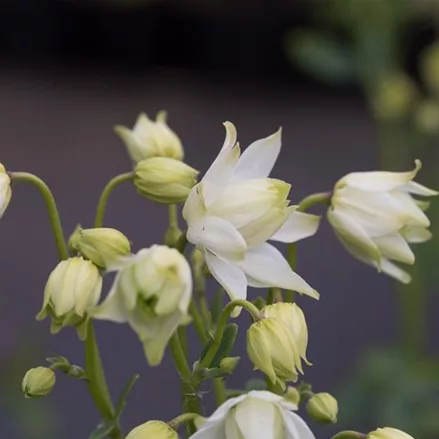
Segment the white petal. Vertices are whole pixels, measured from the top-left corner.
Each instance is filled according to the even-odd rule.
[[[416,195],[425,196],[435,196],[439,194],[439,192],[438,192],[420,184],[416,182],[410,181],[410,182],[400,188],[400,190],[402,190]]]
[[[239,159],[240,153],[239,145],[236,142],[236,130],[233,124],[227,122],[223,124],[226,128],[226,138],[223,146],[220,152],[202,179],[202,193],[206,206],[211,205],[219,195],[225,185],[227,185],[234,171]]]
[[[202,426],[200,430],[216,424],[220,423],[225,420],[225,418],[229,411],[239,403],[249,396],[245,394],[234,398],[229,399],[216,409],[214,413],[210,416]]]
[[[185,220],[188,224],[195,222],[201,219],[206,213],[206,209],[201,194],[201,188],[200,184],[198,184],[192,188],[184,205],[182,211],[182,215]]]
[[[125,304],[124,297],[118,292],[117,283],[117,279],[116,279],[108,295],[105,300],[101,304],[94,308],[89,311],[89,315],[93,318],[103,320],[107,320],[119,323],[123,323],[128,321],[128,316],[129,314]]]
[[[247,249],[247,245],[243,237],[233,225],[224,219],[212,216],[206,216],[202,222],[196,223],[190,226],[187,233],[187,237],[190,242],[201,247],[205,247],[216,255],[227,259],[236,260],[242,260]]]
[[[402,236],[404,237],[407,242],[412,243],[422,243],[427,241],[431,239],[432,235],[431,231],[426,228],[422,227],[410,226],[405,226],[401,231]]]
[[[258,140],[249,145],[242,154],[234,173],[233,180],[241,180],[268,177],[273,168],[281,149],[281,137],[282,129],[280,128],[277,132],[266,138]]]
[[[420,160],[415,160],[415,169],[407,172],[390,172],[382,171],[360,172],[351,173],[342,178],[336,185],[336,187],[347,185],[354,188],[366,191],[388,191],[393,190],[410,182],[416,175],[422,166]]]
[[[426,227],[430,226],[430,221],[426,215],[418,205],[414,199],[408,194],[400,191],[396,191],[392,193],[392,197],[398,204],[401,211],[405,214],[406,218],[405,225],[421,226]]]
[[[291,412],[284,411],[282,412],[286,428],[286,435],[285,439],[315,439],[314,435],[309,427],[302,418],[295,413]]]
[[[246,277],[242,269],[237,266],[214,255],[214,254],[206,250],[205,255],[206,263],[212,275],[225,290],[229,295],[231,300],[238,299],[246,299],[247,293],[247,282]]]
[[[371,263],[373,260],[379,264],[380,258],[380,253],[378,247],[367,234],[366,234],[361,226],[347,215],[335,209],[330,208],[327,214],[328,220],[333,227],[337,235],[344,246],[351,254],[364,262]]]
[[[261,390],[251,390],[247,395],[247,397],[255,398],[274,403],[282,403],[286,400],[281,396],[273,393],[269,391]]]
[[[212,424],[208,422],[202,425],[202,426],[197,432],[190,436],[190,439],[225,439],[225,422],[223,422]]]
[[[407,272],[403,270],[399,267],[388,260],[386,259],[382,259],[381,264],[381,268],[382,272],[383,272],[402,283],[407,284],[411,282],[411,276]]]
[[[317,232],[320,222],[321,217],[319,216],[296,211],[293,211],[283,225],[270,239],[281,242],[292,243],[311,236]]]
[[[373,240],[378,246],[383,257],[394,260],[402,262],[408,264],[413,264],[415,261],[415,257],[412,251],[407,243],[403,237],[399,233],[395,232],[395,233],[387,235],[377,238],[373,238]]]
[[[256,281],[266,285],[275,286],[305,294],[317,299],[320,295],[313,289],[298,275],[292,270],[288,263],[279,250],[267,243],[265,243],[259,246],[248,250],[243,261],[239,264],[246,274]]]

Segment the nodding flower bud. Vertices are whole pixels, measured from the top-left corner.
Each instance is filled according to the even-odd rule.
[[[2,217],[9,204],[11,197],[12,192],[11,189],[11,181],[9,176],[6,172],[4,167],[0,162],[0,218]]]
[[[31,369],[27,371],[23,379],[22,384],[22,389],[24,394],[26,398],[35,398],[42,397],[50,393],[55,385],[56,381],[55,373],[50,369],[46,367],[37,367]]]
[[[321,423],[333,423],[337,422],[338,408],[338,402],[333,396],[328,393],[317,393],[312,396],[309,400],[306,407],[308,413],[311,418],[315,421]]]
[[[176,431],[170,427],[167,423],[160,421],[153,420],[145,423],[136,427],[127,434],[126,439],[178,439],[178,435]]]

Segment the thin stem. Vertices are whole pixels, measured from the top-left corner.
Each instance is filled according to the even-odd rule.
[[[224,403],[227,399],[227,395],[226,388],[222,379],[220,378],[216,378],[213,380],[213,384],[215,395],[216,403],[218,407]]]
[[[179,428],[181,424],[191,421],[193,421],[200,417],[201,416],[197,413],[184,413],[167,422],[168,425],[175,430]]]
[[[359,432],[350,430],[346,430],[338,433],[330,438],[333,439],[364,439],[368,436],[367,435]]]
[[[170,204],[169,207],[169,224],[170,228],[174,228],[177,229],[179,228],[178,219],[178,212],[177,205],[175,204]]]
[[[68,253],[61,222],[56,203],[52,193],[50,189],[44,181],[35,175],[25,172],[10,172],[10,177],[13,182],[25,182],[30,183],[37,187],[44,199],[48,213],[53,235],[60,259],[64,260],[68,258]]]
[[[250,302],[246,300],[238,299],[240,300],[234,300],[228,303],[225,307],[220,317],[215,334],[214,338],[211,345],[203,359],[198,363],[197,371],[210,366],[220,346],[223,337],[224,331],[231,313],[235,307],[242,307],[248,311],[252,316],[255,321],[260,320],[261,316],[259,309],[254,305]]]
[[[202,342],[204,343],[208,340],[206,328],[207,329],[204,325],[201,315],[194,301],[192,300],[189,306],[189,312],[192,317],[194,324],[195,329]]]
[[[308,210],[312,207],[318,204],[329,204],[332,196],[332,192],[321,192],[323,193],[319,193],[313,194],[303,199],[299,204],[299,206],[297,210],[301,212],[304,212]]]
[[[104,219],[106,208],[109,196],[115,188],[117,186],[122,183],[133,180],[133,172],[127,172],[129,173],[124,173],[117,176],[110,180],[102,192],[98,204],[94,225],[96,227],[102,227]]]
[[[176,243],[175,247],[179,252],[183,254],[185,250],[186,246],[188,242],[186,234],[186,231],[183,231],[180,236]]]

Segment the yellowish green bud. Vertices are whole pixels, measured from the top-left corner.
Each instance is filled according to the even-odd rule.
[[[301,399],[301,394],[299,390],[295,387],[291,386],[288,386],[286,393],[284,397],[287,401],[298,407],[300,403]]]
[[[126,145],[129,154],[133,162],[137,163],[143,160],[154,157],[166,157],[178,160],[182,160],[184,155],[183,147],[179,138],[167,125],[167,116],[166,112],[162,111],[157,114],[155,122],[149,119],[145,113],[140,114],[133,129],[122,126],[116,126],[115,131]]]
[[[22,389],[24,394],[26,398],[35,398],[42,397],[50,393],[55,385],[56,381],[55,373],[50,369],[46,367],[37,367],[33,368],[26,372],[22,382]]]
[[[412,436],[400,430],[393,428],[387,427],[383,427],[385,428],[379,428],[376,430],[369,433],[366,437],[366,439],[414,439]]]
[[[126,439],[178,439],[178,435],[176,431],[171,428],[167,423],[161,421],[157,421],[149,421],[137,427],[130,431],[126,437]]]
[[[307,404],[306,408],[309,415],[314,421],[321,423],[333,423],[337,422],[338,408],[338,402],[333,396],[328,393],[317,393],[310,398]]]
[[[90,229],[83,229],[79,231],[76,243],[76,248],[81,255],[90,260],[96,265],[102,268],[108,268],[116,264],[123,257],[131,254],[131,246],[129,241],[126,236],[116,229],[108,228],[94,228]]]
[[[436,101],[430,100],[422,101],[416,110],[415,115],[415,122],[418,129],[422,132],[426,134],[436,134],[439,130],[439,105]]]
[[[0,162],[0,218],[2,217],[9,204],[12,195],[10,178],[6,171],[4,166]]]
[[[421,77],[426,86],[435,94],[439,94],[439,43],[435,42],[426,49],[424,51],[421,56],[420,63],[420,71]]]
[[[224,357],[220,362],[220,369],[229,374],[232,374],[238,365],[240,361],[241,357]]]
[[[265,373],[272,383],[278,383],[285,390],[285,382],[297,381],[298,371],[303,372],[299,355],[296,343],[289,328],[282,322],[273,318],[267,318],[252,324],[247,332],[247,351],[250,359],[253,363],[255,368],[260,370]]]
[[[43,320],[49,313],[52,318],[52,333],[56,333],[66,326],[78,326],[78,332],[85,327],[87,315],[87,311],[93,307],[98,303],[100,297],[102,286],[102,279],[100,275],[99,270],[91,261],[85,260],[81,257],[73,257],[59,263],[50,275],[45,288],[42,308],[40,312],[37,316],[37,320]],[[80,336],[82,338],[86,335],[81,332]]]
[[[197,182],[198,171],[180,161],[174,159],[159,157],[144,160],[138,163],[135,169],[134,178],[134,183],[137,189],[140,194],[157,202],[165,204],[183,203]]]

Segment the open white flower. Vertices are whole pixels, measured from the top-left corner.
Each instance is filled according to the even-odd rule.
[[[94,318],[113,321],[119,323],[127,322],[136,333],[143,344],[144,350],[149,364],[153,366],[158,365],[161,361],[168,342],[178,326],[188,322],[188,309],[192,293],[192,277],[189,264],[182,254],[177,251],[166,246],[155,245],[150,248],[141,250],[135,255],[128,257],[120,268],[110,292],[105,300],[89,314]]]
[[[0,218],[2,217],[5,211],[9,204],[11,197],[11,183],[10,178],[5,169],[3,165],[0,162]]]
[[[224,403],[202,424],[197,432],[189,438],[192,439],[316,439],[308,426],[294,411],[297,407],[288,402],[282,397],[267,391],[252,391],[245,395],[230,399]]]
[[[219,154],[204,176],[200,183],[193,188],[183,208],[183,215],[188,224],[187,238],[203,252],[209,269],[218,282],[222,285],[232,299],[246,299],[247,286],[261,287],[276,286],[318,298],[318,293],[290,268],[289,264],[278,250],[265,241],[272,240],[291,243],[310,236],[316,232],[320,220],[318,216],[297,212],[297,206],[289,206],[288,196],[290,185],[280,180],[267,178],[275,163],[281,148],[281,130],[268,137],[254,142],[241,155],[239,146],[236,140],[236,130],[233,124],[226,122],[226,139]]]
[[[376,267],[381,271],[404,283],[409,283],[411,279],[409,274],[390,261],[393,260],[412,265],[416,259],[408,244],[425,242],[431,238],[431,233],[428,229],[431,223],[423,211],[428,207],[428,203],[415,199],[412,195],[425,196],[433,196],[439,193],[412,181],[421,167],[421,163],[417,159],[415,170],[407,172],[383,172],[379,171],[350,173],[337,182],[328,212],[328,219],[342,243],[351,254],[360,260]]]

